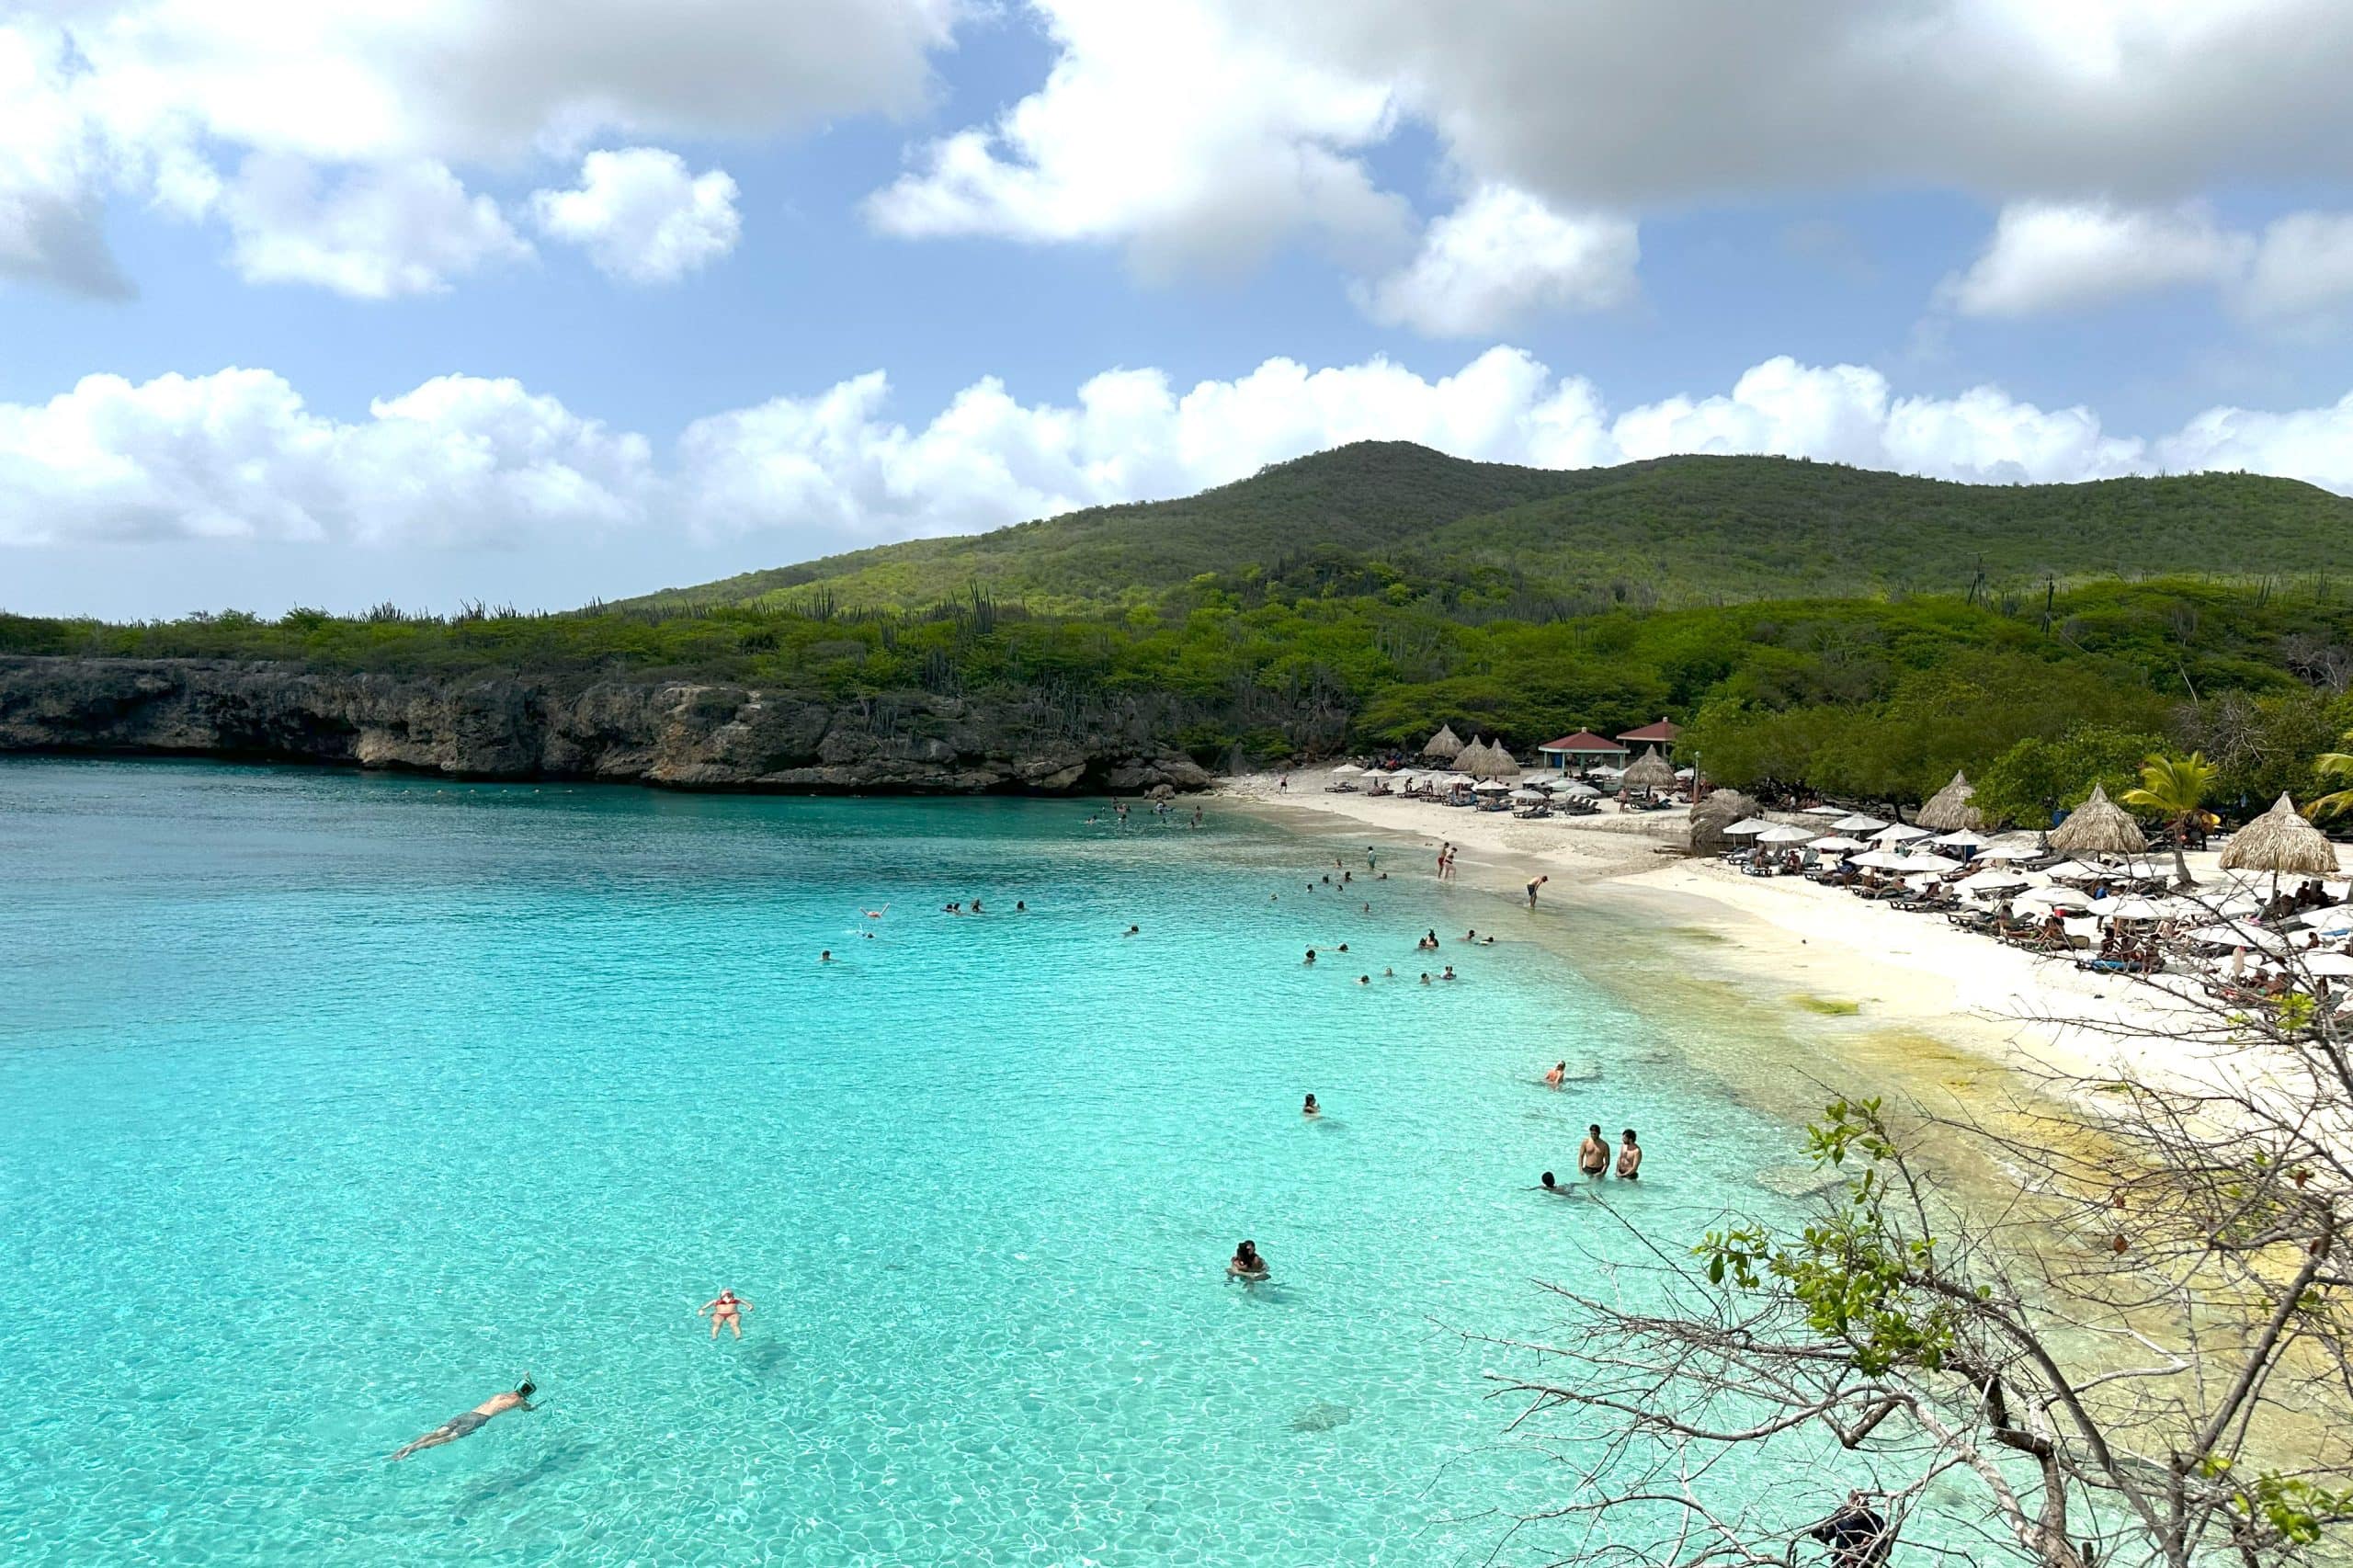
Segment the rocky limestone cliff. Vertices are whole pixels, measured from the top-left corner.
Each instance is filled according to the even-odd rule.
[[[1211,775],[1165,741],[1178,717],[1154,699],[960,699],[913,693],[841,701],[683,680],[419,677],[316,672],[291,665],[238,662],[0,657],[0,751],[193,755],[410,769],[477,779],[562,778],[690,788],[816,792],[1071,792],[1203,788]]]

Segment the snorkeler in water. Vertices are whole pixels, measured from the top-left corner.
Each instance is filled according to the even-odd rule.
[[[528,1371],[512,1392],[499,1393],[407,1444],[389,1457],[388,1462],[399,1461],[422,1449],[437,1447],[472,1434],[493,1417],[512,1409],[533,1409],[527,1401],[537,1390]]]

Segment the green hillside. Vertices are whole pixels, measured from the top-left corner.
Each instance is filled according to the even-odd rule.
[[[2299,482],[2238,473],[2063,484],[1967,485],[1780,458],[1688,456],[1568,472],[1465,461],[1404,442],[1364,442],[1274,466],[1251,478],[1180,500],[1094,508],[973,536],[911,541],[644,597],[623,607],[676,611],[737,602],[786,607],[822,590],[838,608],[907,608],[964,597],[973,590],[1044,613],[1082,613],[1145,601],[1207,573],[1238,580],[1320,556],[1394,562],[1420,575],[1505,574],[1518,589],[1567,599],[1665,605],[1784,597],[1968,591],[1983,571],[1990,584],[2183,574],[2294,574],[2331,569],[2353,529],[2353,501]]]

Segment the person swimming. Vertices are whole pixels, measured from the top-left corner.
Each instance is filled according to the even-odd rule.
[[[1417,944],[1417,950],[1437,950],[1441,945],[1433,929],[1426,932],[1426,936]]]
[[[1131,924],[1123,935],[1130,937],[1140,935],[1140,928],[1138,925]]]
[[[1026,901],[1017,899],[1016,911],[1017,913],[1027,912]]]
[[[1541,1174],[1540,1182],[1542,1190],[1560,1196],[1570,1196],[1574,1190],[1560,1185],[1557,1181],[1553,1172],[1547,1170]]]
[[[1306,949],[1303,962],[1308,965],[1312,965],[1316,961],[1317,956],[1316,949],[1311,947]]]
[[[1419,978],[1419,983],[1424,985],[1429,985],[1432,982],[1432,976],[1427,971],[1421,971]]]
[[[1445,981],[1453,981],[1459,978],[1450,964],[1445,966],[1442,973],[1439,978]]]
[[[389,1457],[387,1462],[397,1462],[418,1451],[445,1444],[473,1433],[494,1416],[514,1409],[534,1409],[528,1402],[537,1389],[528,1371],[512,1392],[499,1393],[407,1444]]]
[[[822,949],[820,957],[822,962],[828,962],[832,961],[832,956],[829,949]]]
[[[1313,1118],[1319,1117],[1322,1113],[1316,1096],[1311,1092],[1305,1095],[1302,1113],[1304,1117]]]
[[[1228,1267],[1229,1276],[1248,1282],[1261,1281],[1269,1278],[1269,1268],[1252,1241],[1245,1239],[1240,1243]]]
[[[1344,953],[1349,950],[1347,943],[1344,942],[1337,945],[1336,950]]]
[[[1602,1140],[1600,1124],[1590,1124],[1587,1135],[1581,1143],[1578,1154],[1580,1172],[1588,1178],[1598,1180],[1606,1176],[1609,1162],[1609,1152]]]
[[[742,1339],[741,1312],[752,1309],[754,1304],[736,1296],[731,1289],[723,1289],[717,1297],[698,1309],[697,1315],[708,1315],[710,1319],[710,1337],[715,1340],[722,1324],[732,1327],[735,1339]]]
[[[1543,1081],[1551,1087],[1556,1089],[1562,1086],[1565,1078],[1565,1061],[1557,1062],[1555,1066],[1545,1074]]]
[[[1360,974],[1358,983],[1360,985],[1369,985],[1370,978],[1369,974]]]
[[[1629,1128],[1622,1131],[1622,1143],[1616,1163],[1616,1174],[1619,1179],[1631,1181],[1638,1179],[1643,1153],[1638,1143],[1635,1130]]]

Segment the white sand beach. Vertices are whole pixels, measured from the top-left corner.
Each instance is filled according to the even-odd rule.
[[[1433,860],[1440,842],[1453,842],[1464,881],[1516,895],[1532,875],[1550,877],[1538,900],[1541,906],[1618,909],[1706,928],[1723,940],[1709,949],[1709,961],[1778,1003],[1798,995],[1853,1014],[1856,1023],[1924,1032],[1992,1065],[2038,1075],[2162,1081],[2211,1071],[2185,1056],[2165,1015],[2178,1007],[2164,990],[1959,930],[1938,915],[1904,914],[1796,877],[1750,878],[1716,860],[1685,855],[1687,811],[1621,815],[1607,801],[1597,816],[1519,821],[1507,813],[1453,809],[1419,800],[1328,792],[1329,773],[1293,772],[1284,790],[1274,775],[1229,779],[1221,792],[1240,801],[1316,812],[1423,842]],[[2190,856],[2192,875],[2213,877],[2214,856]]]

